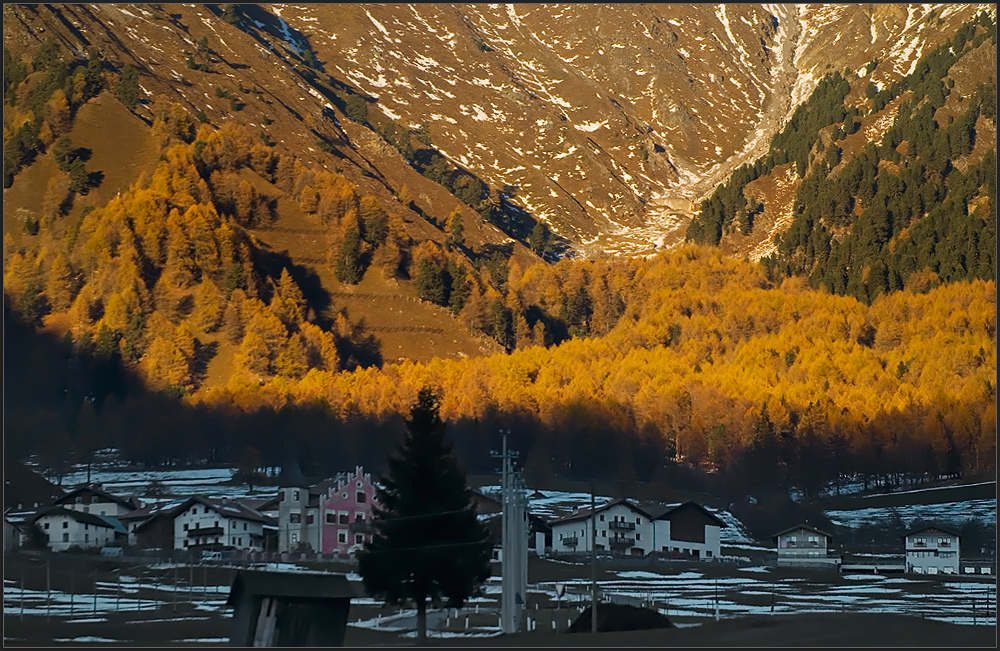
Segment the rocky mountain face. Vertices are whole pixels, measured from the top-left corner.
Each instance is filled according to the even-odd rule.
[[[693,211],[736,167],[765,153],[772,138],[827,72],[847,70],[863,76],[870,61],[879,60],[870,80],[880,87],[909,72],[922,54],[947,39],[962,23],[992,5],[953,4],[895,5],[435,4],[261,5],[190,5],[54,5],[5,7],[5,42],[37,43],[53,32],[79,53],[96,47],[113,65],[136,65],[148,102],[161,95],[202,112],[213,123],[239,118],[304,159],[341,168],[360,183],[396,195],[403,184],[437,198],[444,189],[421,180],[377,133],[345,119],[343,99],[350,95],[364,96],[372,126],[388,121],[425,132],[439,153],[562,237],[579,256],[643,252],[682,241]],[[244,111],[234,114],[213,91],[218,86],[251,100]],[[456,200],[434,198],[443,219]],[[208,71],[196,67],[203,57],[216,61]],[[504,238],[484,227],[484,240]],[[317,149],[318,137],[333,146]]]

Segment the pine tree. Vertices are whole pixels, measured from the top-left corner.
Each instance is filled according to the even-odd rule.
[[[490,535],[476,517],[464,470],[459,466],[452,445],[444,442],[445,427],[439,416],[439,402],[433,391],[426,387],[420,391],[417,403],[411,408],[406,435],[395,456],[388,457],[388,476],[380,478],[373,515],[374,535],[358,555],[359,569],[367,593],[390,604],[401,605],[411,599],[416,605],[418,644],[426,645],[426,611],[429,599],[433,607],[444,601],[450,607],[460,607],[490,575]]]
[[[456,207],[449,215],[446,224],[446,244],[450,247],[461,247],[464,243],[464,226],[460,209]]]
[[[356,228],[351,226],[346,229],[341,247],[340,255],[337,260],[335,274],[339,281],[348,284],[356,284],[361,280],[363,273],[360,263],[360,236]]]
[[[139,85],[137,71],[130,65],[126,65],[123,70],[119,81],[116,88],[116,95],[121,102],[130,110],[134,110],[138,104],[139,96]]]
[[[441,271],[431,259],[427,258],[423,258],[419,263],[418,272],[415,280],[418,297],[423,300],[429,301],[439,305],[446,305],[446,292],[442,277]]]

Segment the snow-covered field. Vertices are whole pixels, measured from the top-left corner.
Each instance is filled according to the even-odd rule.
[[[943,525],[960,526],[970,520],[975,520],[992,527],[996,527],[997,499],[980,499],[946,503],[877,508],[867,508],[848,510],[830,510],[825,513],[834,523],[851,528],[857,528],[863,524],[884,522],[898,514],[908,527],[918,520],[931,520],[939,522]]]

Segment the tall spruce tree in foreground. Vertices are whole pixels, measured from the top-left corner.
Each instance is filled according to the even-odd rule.
[[[490,561],[492,543],[488,532],[477,519],[465,472],[459,465],[451,444],[444,444],[444,424],[439,417],[437,396],[428,388],[423,388],[406,424],[407,432],[395,455],[388,458],[388,476],[380,478],[373,518],[373,538],[358,555],[359,571],[368,594],[389,604],[402,605],[412,599],[417,609],[418,644],[426,645],[426,609],[429,601],[435,608],[443,602],[449,607],[460,607],[491,574]]]

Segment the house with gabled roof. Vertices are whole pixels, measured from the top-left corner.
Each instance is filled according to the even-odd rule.
[[[959,573],[960,561],[960,536],[957,532],[939,525],[929,525],[913,530],[904,536],[906,572],[925,574],[935,574],[940,573],[955,574]]]
[[[773,535],[777,548],[777,561],[779,565],[840,565],[841,557],[830,556],[830,551],[832,540],[832,535],[808,524],[798,524]]]
[[[170,513],[173,521],[173,549],[200,551],[230,548],[264,551],[265,527],[274,527],[278,523],[234,500],[192,496]]]
[[[64,551],[74,547],[87,548],[107,546],[124,541],[127,536],[124,526],[113,517],[100,515],[67,508],[63,506],[51,506],[39,511],[32,520],[39,527],[47,538],[49,549],[53,551]]]
[[[721,531],[727,524],[703,506],[693,501],[661,505],[651,505],[644,508],[653,524],[652,550],[660,554],[676,558],[683,558],[711,560],[720,557]]]
[[[652,524],[648,514],[631,500],[619,498],[592,510],[588,508],[575,509],[573,513],[549,522],[552,530],[552,552],[556,554],[589,553],[592,548],[598,552],[639,556],[647,554],[652,548]]]
[[[51,505],[58,506],[83,512],[114,517],[118,517],[141,507],[141,503],[136,498],[126,498],[110,494],[96,484],[78,487],[55,500]]]
[[[174,519],[180,507],[186,503],[187,499],[175,499],[171,500],[153,502],[123,515],[118,518],[125,526],[129,532],[128,543],[141,549],[174,549]]]

